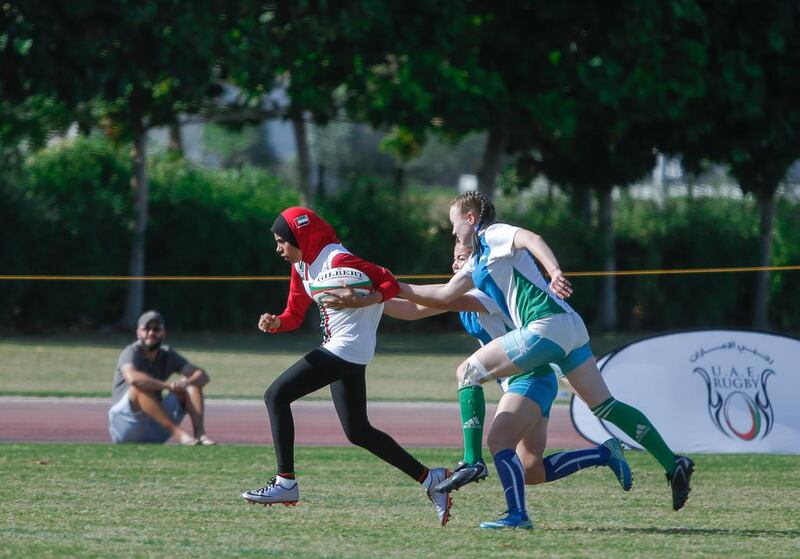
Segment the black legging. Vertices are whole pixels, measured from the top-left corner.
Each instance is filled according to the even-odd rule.
[[[419,482],[427,469],[387,434],[375,428],[369,423],[366,406],[366,366],[346,361],[321,348],[312,351],[290,367],[273,382],[265,392],[264,397],[270,420],[279,473],[294,473],[294,423],[290,405],[294,401],[329,384],[335,408],[346,436],[351,443],[364,448]]]

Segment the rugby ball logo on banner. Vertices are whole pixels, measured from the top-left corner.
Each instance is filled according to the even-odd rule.
[[[617,399],[630,403],[644,412],[674,451],[704,452],[800,453],[800,339],[766,333],[729,330],[712,330],[666,334],[635,342],[599,359],[598,364],[604,379]],[[586,438],[599,444],[613,434],[632,448],[642,448],[612,424],[596,418],[580,398],[572,396],[571,415],[576,429]]]

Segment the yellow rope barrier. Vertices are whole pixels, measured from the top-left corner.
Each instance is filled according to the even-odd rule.
[[[607,276],[655,275],[699,274],[708,273],[730,273],[747,272],[770,271],[793,271],[800,270],[800,265],[795,265],[791,266],[757,266],[753,267],[701,268],[674,269],[666,270],[641,270],[592,272],[577,272],[564,274],[568,277]]]
[[[288,281],[290,276],[126,276],[116,275],[112,276],[90,275],[0,275],[0,281],[223,281]],[[788,266],[768,266],[746,267],[670,269],[602,271],[574,272],[566,273],[567,277],[630,276],[697,274],[753,272],[764,271],[800,271],[800,265],[790,265]],[[451,275],[441,274],[419,274],[415,275],[396,275],[399,280],[416,280],[449,279]]]

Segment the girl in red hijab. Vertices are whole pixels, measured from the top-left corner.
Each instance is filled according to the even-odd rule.
[[[387,434],[373,427],[368,420],[366,408],[366,366],[373,358],[376,340],[376,332],[383,310],[383,302],[398,294],[399,286],[394,276],[386,269],[353,255],[340,243],[332,226],[310,209],[292,206],[281,213],[271,227],[277,247],[276,252],[291,264],[290,292],[285,310],[279,315],[265,313],[260,318],[258,326],[264,332],[275,333],[293,330],[300,326],[310,305],[314,302],[309,287],[319,275],[333,268],[346,267],[358,269],[368,276],[374,289],[368,296],[344,295],[351,308],[320,306],[321,326],[323,330],[323,343],[282,373],[265,392],[264,398],[268,411],[277,461],[277,474],[263,487],[242,493],[242,497],[249,502],[268,505],[279,503],[295,505],[300,497],[294,466],[294,424],[290,403],[328,385],[340,421],[349,441],[364,448],[422,484],[437,513],[440,525],[447,525],[451,503],[450,493],[433,491],[433,487],[448,477],[449,471],[444,468],[428,469],[401,447]]]

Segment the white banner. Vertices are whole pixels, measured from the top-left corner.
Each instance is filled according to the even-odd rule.
[[[662,335],[635,342],[613,352],[598,361],[603,377],[615,398],[638,408],[647,416],[675,452],[761,453],[800,454],[800,339],[758,332],[727,330],[707,330]],[[586,438],[599,444],[613,434],[633,449],[642,447],[611,423],[596,418],[580,398],[572,396],[571,415],[576,429]]]

